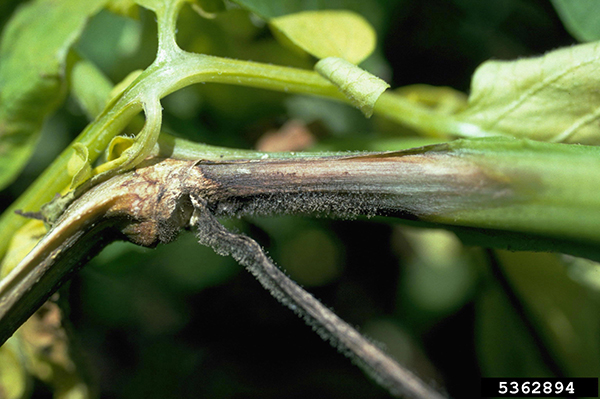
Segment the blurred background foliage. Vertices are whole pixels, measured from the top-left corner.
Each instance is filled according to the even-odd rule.
[[[255,237],[288,274],[361,331],[386,346],[395,357],[431,384],[445,387],[452,397],[476,397],[481,376],[598,376],[600,372],[600,275],[594,265],[553,254],[487,252],[480,248],[466,247],[450,232],[419,228],[391,219],[379,218],[338,221],[287,216],[263,218],[255,217],[226,221],[227,226]],[[231,259],[217,256],[209,249],[199,246],[191,233],[184,233],[175,243],[146,250],[127,243],[114,243],[88,264],[70,283],[70,315],[77,337],[103,398],[280,398],[379,398],[388,396],[288,310],[282,307]],[[544,0],[380,0],[356,3],[357,10],[373,24],[379,36],[378,50],[362,65],[396,87],[420,83],[447,86],[467,92],[474,68],[488,58],[511,59],[538,54],[575,42],[562,25],[550,3]],[[376,117],[366,120],[358,110],[328,101],[234,86],[206,84],[181,90],[163,99],[165,130],[196,141],[241,148],[283,146],[289,149],[397,149],[425,143],[411,132]],[[229,3],[226,11],[209,20],[187,9],[179,20],[178,42],[185,50],[311,69],[315,60],[279,45],[262,20]],[[104,11],[92,19],[76,49],[92,61],[116,84],[133,70],[149,66],[156,51],[156,27],[153,15],[141,9],[135,20]],[[47,121],[37,153],[19,179],[0,195],[1,206],[7,206],[88,123],[76,101],[71,99]],[[0,23],[4,23],[19,1],[0,2]],[[48,389],[37,382],[34,398],[51,397]]]

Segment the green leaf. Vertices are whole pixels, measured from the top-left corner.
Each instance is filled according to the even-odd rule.
[[[375,31],[367,21],[360,15],[350,11],[340,10],[326,10],[322,11],[308,11],[274,18],[270,21],[271,25],[282,33],[294,44],[317,58],[336,57],[342,58],[354,64],[358,64],[372,53],[375,47],[376,39]]]
[[[334,57],[329,57],[318,62],[315,67],[318,72],[337,86],[352,102],[356,106],[368,117],[372,116],[374,105],[379,97],[389,86],[386,82],[343,59]]]
[[[600,66],[600,43],[588,43],[556,50],[542,56],[514,61],[488,61],[481,65],[474,74],[470,96],[466,110],[456,115],[457,119],[480,126],[484,130],[542,141],[589,144],[600,144],[600,97],[598,73]]]
[[[569,277],[591,290],[600,293],[600,272],[600,263],[592,261],[587,259],[567,256],[563,256],[561,260],[564,264],[567,270]]]
[[[580,41],[585,42],[600,40],[600,25],[598,22],[600,18],[600,3],[596,0],[552,0],[553,5],[566,28],[574,37]]]
[[[38,0],[22,7],[7,25],[0,43],[0,188],[5,187],[16,177],[32,153],[45,117],[56,109],[64,97],[65,71],[68,51],[77,39],[85,26],[87,18],[93,15],[105,4],[107,0],[66,0],[60,1]]]
[[[516,377],[525,377],[533,375],[540,377],[551,377],[552,375],[542,361],[531,337],[521,321],[507,302],[506,297],[498,288],[492,286],[481,293],[476,305],[475,343],[483,377],[507,376]]]

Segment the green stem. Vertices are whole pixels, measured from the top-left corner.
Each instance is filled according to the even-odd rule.
[[[451,115],[440,114],[392,92],[384,92],[379,98],[375,105],[374,112],[418,131],[435,136],[454,136],[462,138],[475,138],[497,136],[503,136],[503,134],[484,130],[477,125],[461,121],[456,119]]]

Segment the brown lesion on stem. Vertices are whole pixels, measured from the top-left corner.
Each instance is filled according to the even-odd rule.
[[[133,171],[115,176],[88,189],[71,204],[41,241],[0,284],[0,345],[65,281],[89,259],[112,241],[125,240],[147,247],[172,241],[181,230],[188,228],[200,199],[205,212],[216,215],[239,215],[253,213],[272,214],[291,213],[320,214],[353,217],[360,215],[391,215],[414,218],[422,218],[440,212],[452,211],[455,207],[468,205],[470,200],[478,206],[491,206],[484,200],[502,201],[508,191],[504,183],[487,175],[478,167],[440,148],[432,151],[412,151],[357,156],[286,160],[272,159],[215,163],[211,162],[150,158]],[[261,248],[253,244],[249,248]]]
[[[220,163],[198,163],[199,167],[204,178],[215,183],[216,189],[204,194],[210,208],[216,215],[267,214],[295,213],[345,217],[384,215],[415,219],[443,213],[449,213],[458,209],[494,206],[512,195],[507,183],[496,176],[491,176],[468,160],[448,153],[444,147],[435,145],[434,150],[414,150],[356,156],[290,160],[233,161]]]
[[[420,218],[468,204],[470,198],[475,203],[491,205],[485,198],[502,201],[503,183],[491,178],[474,165],[457,157],[449,155],[443,151],[418,152],[412,151],[374,155],[291,160],[260,160],[218,163],[150,158],[133,171],[116,176],[89,189],[70,205],[43,239],[0,284],[0,343],[4,342],[62,282],[88,259],[111,241],[122,239],[148,247],[173,240],[181,229],[187,228],[193,209],[189,197],[193,195],[205,199],[207,208],[216,215],[303,213],[354,217],[360,215],[392,215],[413,218]]]

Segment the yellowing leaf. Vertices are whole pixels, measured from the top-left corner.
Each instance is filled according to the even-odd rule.
[[[55,399],[89,399],[93,397],[81,370],[81,363],[77,362],[77,357],[72,355],[75,349],[72,345],[70,330],[65,327],[65,311],[58,306],[59,295],[55,293],[52,297],[47,300],[17,331],[20,346],[27,358],[28,372],[52,387]]]
[[[0,278],[4,277],[29,253],[42,237],[46,234],[47,230],[44,224],[41,220],[30,220],[14,234],[7,249],[6,256],[3,257],[0,266]]]
[[[315,67],[317,72],[337,86],[341,92],[349,98],[353,104],[357,107],[368,117],[372,116],[374,105],[379,97],[389,86],[386,82],[351,63],[341,58],[330,57],[322,60],[317,63]]]
[[[24,359],[18,347],[18,343],[17,338],[11,337],[4,345],[0,347],[0,398],[7,399],[19,399],[23,398],[27,390],[28,375],[24,363]]]
[[[107,152],[107,161],[111,161],[117,159],[128,149],[133,145],[135,140],[133,138],[121,136],[115,136],[111,141],[108,147]]]
[[[473,78],[471,92],[467,109],[457,115],[457,119],[475,124],[486,130],[543,141],[590,144],[600,144],[600,80],[598,72],[600,68],[600,43],[596,42],[569,47],[550,52],[543,56],[515,61],[487,61],[478,68]]]
[[[74,152],[69,160],[68,165],[68,172],[70,176],[73,176],[70,187],[75,188],[86,180],[92,175],[91,170],[91,166],[89,160],[89,152],[87,147],[79,143],[73,145]]]
[[[271,19],[270,24],[282,33],[295,45],[314,56],[318,58],[337,57],[342,58],[354,64],[358,64],[372,53],[375,47],[376,37],[375,31],[367,21],[360,15],[350,11],[342,10],[324,10],[322,11],[309,11],[286,15]]]

